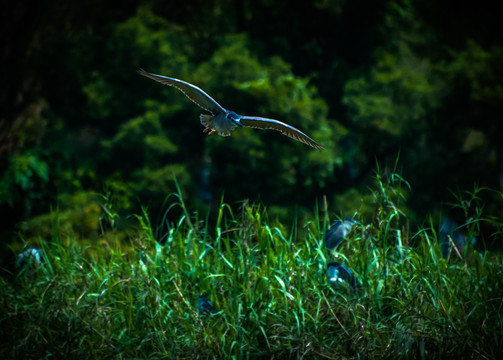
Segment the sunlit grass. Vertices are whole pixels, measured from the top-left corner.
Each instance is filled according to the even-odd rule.
[[[503,344],[503,274],[501,254],[481,252],[468,245],[463,253],[444,259],[437,241],[438,235],[433,227],[410,232],[403,229],[396,181],[385,182],[378,177],[374,191],[376,217],[352,232],[335,253],[328,253],[320,245],[328,225],[327,216],[316,211],[313,219],[304,224],[288,224],[289,231],[279,222],[268,219],[267,209],[245,203],[237,210],[222,201],[214,227],[188,211],[179,192],[170,198],[161,225],[155,228],[149,223],[147,210],[137,216],[138,229],[126,240],[114,238],[113,228],[101,241],[84,245],[67,238],[40,239],[43,264],[1,278],[0,357],[18,359],[37,358],[272,358],[499,358]],[[355,272],[362,286],[358,292],[335,290],[329,286],[326,276],[326,263],[335,260],[347,265]],[[200,315],[195,305],[202,293],[214,304],[217,313]],[[177,222],[166,224],[167,214],[175,206],[182,212]]]

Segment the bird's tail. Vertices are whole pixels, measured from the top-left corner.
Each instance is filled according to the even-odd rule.
[[[231,134],[232,129],[236,127],[236,125],[231,125],[231,129],[217,129],[214,122],[215,118],[214,116],[205,114],[201,114],[200,117],[200,123],[207,128],[206,129],[202,131],[209,133],[208,134],[216,133],[221,136],[230,136]]]
[[[200,117],[200,121],[202,125],[208,128],[213,129],[214,129],[213,123],[214,117],[215,116],[205,114],[201,114]]]

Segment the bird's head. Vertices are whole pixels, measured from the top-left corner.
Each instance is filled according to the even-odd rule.
[[[238,126],[243,127],[243,126],[240,122],[241,116],[232,111],[228,111],[226,118],[233,122],[234,124]]]

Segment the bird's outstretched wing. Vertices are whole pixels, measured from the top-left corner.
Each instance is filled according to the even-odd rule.
[[[319,150],[324,148],[312,139],[297,129],[287,124],[277,120],[259,117],[241,116],[240,123],[246,127],[267,129],[271,129],[279,131],[283,134],[295,140],[299,141],[312,147]]]
[[[138,70],[139,74],[147,77],[152,79],[165,85],[172,86],[176,88],[185,94],[189,99],[202,108],[208,111],[214,115],[216,115],[221,112],[225,112],[225,109],[221,106],[210,96],[200,88],[187,82],[177,79],[154,74],[147,72],[142,69]]]

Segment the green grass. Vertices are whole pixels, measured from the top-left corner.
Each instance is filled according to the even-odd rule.
[[[175,205],[182,214],[177,222],[153,229],[148,220],[147,211],[136,217],[139,225],[125,240],[111,229],[101,241],[87,244],[74,241],[71,236],[60,237],[56,228],[52,239],[39,239],[45,261],[42,266],[0,278],[0,359],[90,358],[167,358],[383,358],[500,358],[503,346],[503,259],[500,253],[480,252],[468,246],[463,254],[452,254],[448,261],[442,258],[434,228],[422,228],[411,234],[402,227],[404,216],[399,209],[394,187],[379,180],[375,193],[375,217],[371,224],[356,229],[334,254],[330,254],[318,246],[327,227],[327,216],[316,211],[313,219],[301,224],[288,224],[289,230],[279,222],[268,219],[267,210],[259,206],[244,204],[234,213],[230,206],[222,203],[214,226],[190,213],[179,194],[171,198],[167,212]],[[351,267],[362,284],[361,292],[336,291],[328,285],[325,269],[326,263],[335,259]],[[201,317],[196,308],[197,298],[205,293],[219,312]],[[165,246],[157,245],[156,238],[165,237]],[[147,260],[146,266],[139,259],[143,251]]]

